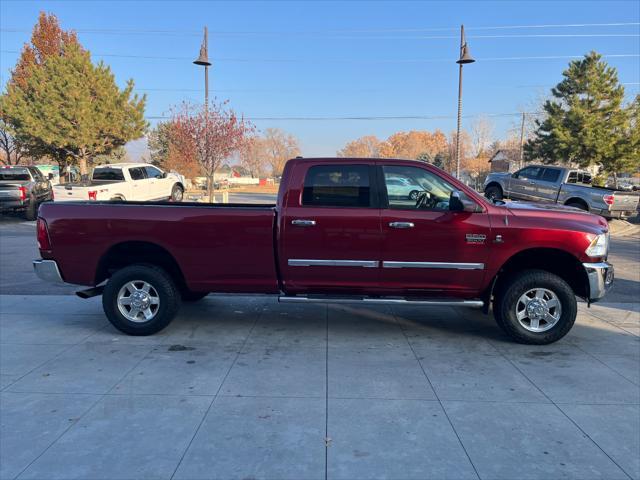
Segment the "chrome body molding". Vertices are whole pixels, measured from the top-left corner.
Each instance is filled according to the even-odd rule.
[[[304,267],[315,266],[351,267],[378,268],[380,262],[372,260],[331,260],[309,259],[288,259],[288,266]]]
[[[612,286],[614,279],[614,266],[606,262],[601,262],[599,263],[583,263],[583,266],[587,274],[589,286],[588,299],[589,301],[594,302],[602,298]]]
[[[56,283],[61,284],[65,283],[61,276],[59,269],[56,262],[52,260],[47,260],[39,259],[33,261],[34,270],[38,277],[45,281],[52,283]]]
[[[279,303],[308,303],[343,304],[365,304],[388,305],[405,305],[428,306],[461,306],[477,308],[483,307],[483,301],[479,300],[459,300],[451,299],[415,300],[404,298],[391,298],[377,297],[373,298],[363,297],[354,297],[350,298],[344,297],[316,296],[306,296],[302,295],[292,296],[282,295],[278,297]]]
[[[484,263],[462,263],[440,262],[417,262],[395,261],[382,261],[383,268],[416,268],[439,269],[477,270],[483,270],[485,266]]]

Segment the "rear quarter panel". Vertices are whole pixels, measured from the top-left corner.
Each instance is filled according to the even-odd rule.
[[[40,216],[47,221],[52,247],[51,253],[42,252],[43,257],[56,259],[65,282],[93,286],[100,259],[113,247],[124,242],[148,242],[162,247],[174,257],[182,272],[188,287],[195,291],[276,293],[278,289],[273,246],[273,229],[276,216],[274,209],[267,208],[198,206],[179,204],[142,205],[138,204],[91,204],[53,204],[41,205]]]

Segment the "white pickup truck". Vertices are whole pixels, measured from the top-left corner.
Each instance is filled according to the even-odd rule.
[[[163,200],[182,201],[184,192],[184,177],[176,173],[168,173],[164,172],[154,165],[138,163],[120,163],[116,164],[102,165],[95,167],[89,181],[56,185],[53,188],[54,201],[109,200],[126,201],[142,201]]]

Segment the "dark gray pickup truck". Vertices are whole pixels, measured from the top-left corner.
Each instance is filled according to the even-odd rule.
[[[557,203],[581,209],[608,218],[624,218],[636,216],[640,196],[636,193],[627,192],[606,188],[595,187],[591,185],[592,179],[591,174],[585,171],[555,166],[530,165],[512,173],[492,173],[487,176],[484,185],[485,197],[492,199],[500,199],[507,198],[517,200]]]
[[[27,220],[35,220],[37,215],[39,204],[53,199],[52,188],[50,181],[46,178],[38,168],[31,166],[5,166],[0,168],[0,209],[2,213],[14,211],[18,211],[22,212]]]

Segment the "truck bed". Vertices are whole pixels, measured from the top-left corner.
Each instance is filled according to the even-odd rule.
[[[47,219],[52,246],[50,257],[55,257],[65,281],[81,285],[95,285],[101,281],[100,261],[116,249],[125,252],[141,248],[159,248],[169,253],[179,266],[187,287],[193,291],[211,291],[239,293],[261,291],[267,293],[278,293],[274,241],[274,231],[277,216],[275,205],[220,204],[153,202],[67,202],[42,204],[40,214]]]

